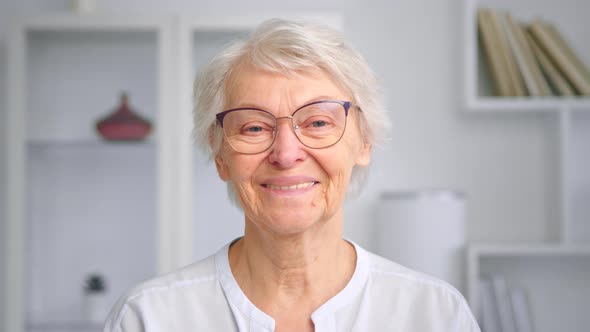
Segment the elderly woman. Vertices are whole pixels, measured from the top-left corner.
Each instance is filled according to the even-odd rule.
[[[195,131],[199,141],[209,149],[220,178],[227,183],[230,195],[243,210],[245,222],[244,236],[233,241],[212,256],[180,270],[140,285],[117,304],[106,325],[105,331],[389,331],[480,331],[463,297],[454,289],[445,283],[381,258],[342,238],[343,206],[347,192],[360,185],[370,161],[372,146],[380,140],[387,122],[377,95],[376,81],[364,59],[344,41],[339,33],[321,26],[276,20],[262,23],[247,41],[234,44],[215,57],[204,71],[196,87]]]

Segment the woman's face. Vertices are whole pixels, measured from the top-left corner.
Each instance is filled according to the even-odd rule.
[[[286,235],[299,233],[318,225],[341,217],[343,203],[352,170],[355,165],[367,166],[370,160],[370,145],[366,144],[360,134],[358,109],[350,107],[345,133],[337,144],[323,149],[314,149],[304,146],[295,135],[289,120],[278,120],[278,133],[272,146],[264,152],[247,155],[234,151],[225,140],[215,160],[219,175],[225,181],[232,181],[246,216],[246,221],[277,235]],[[326,73],[318,71],[302,73],[294,78],[243,66],[227,85],[226,109],[253,107],[271,112],[276,118],[289,116],[302,105],[319,100],[340,100],[351,101],[351,97],[335,84]]]

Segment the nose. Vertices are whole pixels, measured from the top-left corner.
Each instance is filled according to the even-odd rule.
[[[277,131],[275,139],[272,146],[271,146],[268,158],[269,162],[275,167],[283,169],[289,168],[294,166],[300,162],[304,161],[307,155],[303,145],[297,137],[292,126],[292,121],[288,118],[280,118],[277,124]]]

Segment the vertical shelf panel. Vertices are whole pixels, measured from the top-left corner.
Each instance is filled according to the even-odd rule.
[[[213,162],[199,149],[195,149],[193,156],[194,174],[193,178],[194,188],[194,209],[193,213],[195,229],[194,242],[194,257],[198,259],[206,257],[213,253],[228,242],[237,237],[243,235],[244,221],[243,213],[228,200],[226,185],[218,176]],[[198,72],[219,52],[230,42],[237,39],[244,38],[248,34],[247,30],[199,30],[192,33],[192,58],[193,72]]]
[[[25,116],[24,112],[25,102],[25,65],[26,61],[25,34],[21,25],[14,27],[11,32],[8,56],[8,82],[7,97],[8,101],[7,118],[7,142],[6,146],[8,159],[7,166],[5,218],[6,224],[6,234],[3,238],[6,252],[5,260],[6,272],[4,302],[5,316],[2,325],[5,331],[23,332],[24,328],[24,312],[25,246],[24,242],[25,224],[24,219],[25,203],[25,167]]]
[[[0,144],[0,156],[2,156],[0,164],[0,194],[0,211],[6,211],[6,192],[7,183],[6,174],[7,162],[5,161],[8,156],[6,147],[7,139],[6,135],[8,131],[7,124],[6,110],[8,106],[6,102],[6,91],[8,83],[7,78],[7,73],[5,52],[0,52],[0,59],[0,120],[0,132],[2,136],[2,140]],[[3,244],[0,247],[0,299],[6,298],[6,263],[4,255],[7,249],[6,244],[3,240]],[[0,212],[0,234],[6,234],[6,215],[2,212]],[[0,321],[5,321],[4,313],[5,314],[4,300],[0,300]],[[0,329],[2,329],[2,324],[0,324]]]
[[[570,218],[569,223],[570,232],[568,240],[575,243],[590,243],[590,109],[571,112],[570,116],[569,159],[567,163],[569,167],[568,172],[568,190]]]

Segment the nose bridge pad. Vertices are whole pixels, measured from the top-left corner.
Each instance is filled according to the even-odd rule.
[[[293,132],[295,133],[295,138],[296,136],[298,140],[301,140],[301,138],[299,138],[299,126],[295,123],[295,119],[291,119],[291,128],[293,128]]]
[[[293,118],[291,119],[292,127],[297,136],[299,137],[299,133],[300,127],[296,124],[294,119]]]
[[[275,131],[275,138],[273,144],[276,142],[276,139],[279,135],[280,131],[279,120],[283,119],[287,119],[290,120],[290,126],[293,130],[293,132],[298,141],[300,142],[301,140],[299,136],[299,127],[294,121],[294,120],[293,116],[286,116],[282,117],[276,118],[276,123],[277,123]]]

